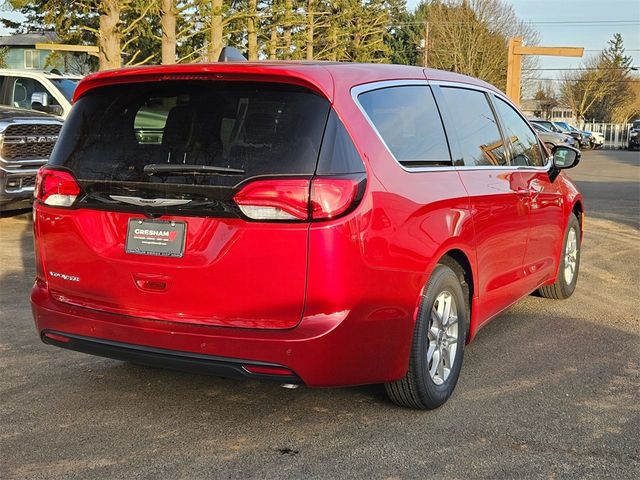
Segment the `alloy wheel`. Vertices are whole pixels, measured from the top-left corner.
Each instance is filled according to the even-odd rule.
[[[455,361],[458,341],[458,310],[454,296],[449,291],[442,291],[436,298],[431,311],[429,330],[427,335],[429,344],[427,352],[427,358],[430,377],[436,385],[441,385],[446,382],[451,373]]]
[[[571,228],[568,233],[564,256],[564,279],[566,284],[569,285],[572,283],[575,273],[578,255],[578,249],[577,234],[575,228]]]

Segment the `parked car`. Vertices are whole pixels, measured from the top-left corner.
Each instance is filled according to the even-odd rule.
[[[604,134],[600,132],[587,131],[586,133],[590,134],[590,139],[591,143],[590,148],[595,149],[602,148],[604,144]]]
[[[62,124],[60,118],[30,110],[17,109],[0,106],[0,212],[14,211],[31,207],[37,169],[45,164],[58,137]]]
[[[590,131],[578,129],[578,128],[565,122],[561,122],[562,124],[566,124],[572,132],[576,132],[583,135],[583,146],[586,148],[591,148],[593,149],[602,147],[604,143],[604,136],[599,133],[595,133]]]
[[[541,119],[535,118],[529,118],[529,122],[533,125],[538,125],[543,127],[555,133],[561,134],[567,136],[571,136],[575,141],[574,145],[576,148],[580,148],[582,141],[582,135],[570,132],[562,129],[553,122],[548,120]]]
[[[6,69],[0,69],[0,105],[10,106],[15,108],[32,109],[66,118],[71,110],[71,100],[76,87],[82,76],[63,74],[53,71]]]
[[[553,121],[536,118],[528,118],[529,122],[533,125],[533,124],[542,126],[547,129],[555,133],[563,134],[563,130],[556,126]]]
[[[640,147],[640,119],[633,122],[631,127],[629,131],[628,142],[627,146],[628,150],[634,150]]]
[[[591,148],[591,133],[582,131],[571,125],[566,122],[557,121],[553,122],[555,126],[559,128],[563,133],[574,136],[579,143],[581,148]]]
[[[535,123],[531,123],[531,125],[534,129],[538,136],[549,149],[553,149],[555,147],[559,145],[567,145],[575,147],[576,143],[574,138],[572,136],[554,132],[548,129],[540,124]]]
[[[448,399],[456,385],[466,345],[489,320],[534,290],[549,298],[568,298],[577,285],[582,233],[583,200],[574,183],[561,172],[578,164],[579,150],[557,145],[550,159],[522,114],[499,90],[479,80],[447,72],[401,65],[264,63],[159,66],[103,72],[86,77],[77,87],[74,106],[48,165],[39,171],[34,217],[37,276],[31,297],[36,327],[44,342],[60,347],[125,360],[195,370],[227,377],[257,378],[316,387],[384,383],[389,396],[396,404],[416,408],[436,408]]]

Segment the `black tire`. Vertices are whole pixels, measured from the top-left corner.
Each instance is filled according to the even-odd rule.
[[[404,378],[397,381],[385,384],[385,389],[390,400],[399,406],[417,409],[434,409],[446,402],[451,395],[457,382],[462,364],[467,330],[469,308],[467,299],[463,292],[460,280],[454,271],[446,265],[438,264],[434,270],[428,282],[423,295],[417,316],[409,362],[409,368]],[[432,316],[432,311],[437,298],[442,294],[450,294],[457,310],[457,333],[456,350],[453,356],[453,365],[447,377],[441,384],[437,384],[428,371],[430,366],[427,357],[429,346],[428,333],[433,321]]]
[[[581,245],[581,233],[579,221],[575,214],[571,214],[565,234],[560,260],[560,264],[555,282],[554,284],[540,287],[538,291],[541,296],[552,299],[565,299],[570,297],[573,293],[576,287],[579,272]],[[567,261],[566,248],[570,233],[573,229],[575,233],[577,241],[577,252],[575,260],[575,267],[571,281],[567,282],[564,272],[567,265]]]

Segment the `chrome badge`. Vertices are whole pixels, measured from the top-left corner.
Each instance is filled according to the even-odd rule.
[[[79,276],[71,275],[66,274],[57,272],[50,271],[49,273],[52,278],[59,278],[66,281],[77,282],[81,281]]]

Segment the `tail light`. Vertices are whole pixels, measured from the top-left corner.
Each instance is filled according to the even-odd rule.
[[[244,215],[255,220],[277,220],[294,221],[323,220],[332,219],[349,211],[357,205],[364,187],[364,175],[359,175],[354,178],[341,178],[317,177],[312,180],[306,179],[286,179],[260,180],[249,183],[234,196],[235,201]]]
[[[311,182],[311,215],[313,220],[329,219],[337,217],[349,209],[354,203],[358,194],[359,186],[359,182],[353,179],[316,178]]]
[[[233,197],[245,216],[253,219],[266,220],[306,220],[308,216],[309,180],[305,179],[285,179],[281,180],[261,180],[250,183]]]
[[[37,172],[36,184],[34,193],[35,198],[46,205],[68,207],[73,205],[81,191],[80,187],[71,173],[61,170],[56,170],[44,167]]]

